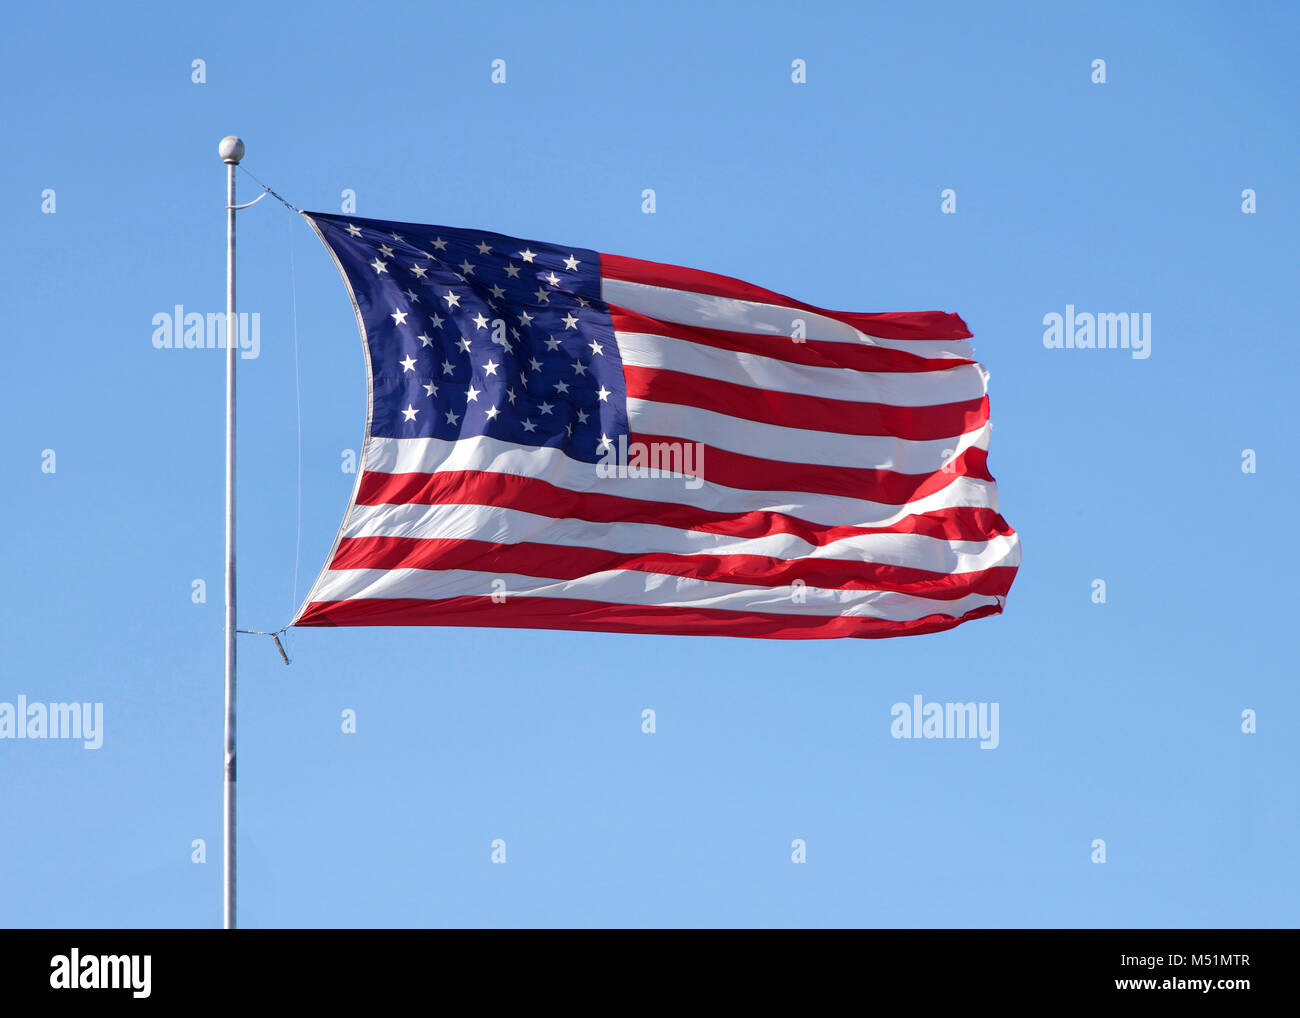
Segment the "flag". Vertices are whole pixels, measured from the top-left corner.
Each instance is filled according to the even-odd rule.
[[[860,314],[824,310],[722,275],[476,230],[304,213],[332,256],[352,298],[368,366],[366,429],[354,491],[334,546],[292,625],[452,625],[781,638],[884,637],[935,632],[1001,612],[1019,564],[1019,538],[998,512],[996,486],[986,464],[990,432],[986,371],[973,360],[963,319],[944,312]]]

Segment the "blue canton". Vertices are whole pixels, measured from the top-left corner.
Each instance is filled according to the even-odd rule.
[[[623,370],[607,306],[600,299],[600,256],[596,251],[521,240],[489,232],[308,213],[339,263],[359,310],[368,347],[373,399],[370,434],[379,437],[457,439],[483,435],[512,443],[559,448],[573,459],[594,463],[629,432]]]

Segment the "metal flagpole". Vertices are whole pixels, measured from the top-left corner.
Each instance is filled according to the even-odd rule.
[[[236,529],[235,477],[236,393],[236,369],[238,346],[235,287],[235,222],[236,166],[244,156],[245,148],[240,138],[229,136],[220,141],[219,153],[228,170],[227,229],[226,391],[225,476],[225,609],[224,624],[225,646],[225,719],[223,861],[223,929],[236,928],[236,785],[235,725],[236,693]]]

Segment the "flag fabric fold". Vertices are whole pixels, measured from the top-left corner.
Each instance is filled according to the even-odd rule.
[[[327,562],[292,625],[453,625],[781,638],[884,637],[935,632],[1002,611],[1020,560],[1019,538],[998,512],[996,484],[986,465],[991,432],[986,372],[973,358],[962,318],[943,312],[856,314],[824,310],[722,275],[478,231],[304,212],[332,256],[350,292],[367,357],[367,419],[355,490]]]

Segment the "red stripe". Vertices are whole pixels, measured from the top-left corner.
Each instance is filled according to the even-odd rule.
[[[827,494],[898,505],[902,505],[940,491],[961,475],[992,481],[986,465],[987,451],[971,446],[951,462],[952,471],[921,474],[904,474],[890,470],[784,462],[723,450],[703,443],[703,456],[698,460],[704,465],[696,472],[705,480],[736,489]],[[632,432],[628,442],[656,443],[697,440],[690,435],[668,436],[649,435]]]
[[[868,345],[814,340],[795,341],[789,336],[718,330],[666,322],[611,305],[610,316],[615,331],[665,336],[715,348],[751,354],[799,365],[880,372],[921,372],[946,370],[977,362],[964,358],[928,358],[908,352]]]
[[[938,615],[902,622],[847,616],[820,616],[677,608],[661,606],[626,606],[595,601],[507,596],[505,603],[493,603],[488,595],[435,600],[405,599],[362,599],[308,603],[296,627],[374,625],[495,627],[679,635],[705,635],[788,639],[809,639],[842,637],[879,638],[940,632],[975,619],[1002,613],[1001,605],[982,606],[958,618]]]
[[[972,337],[960,315],[936,311],[896,313],[855,313],[832,311],[798,301],[784,295],[723,275],[667,264],[602,253],[600,257],[600,275],[613,279],[683,290],[704,294],[802,309],[840,321],[877,338],[901,340],[960,340]]]
[[[662,403],[691,406],[757,422],[804,430],[862,436],[889,436],[918,442],[956,437],[979,428],[988,421],[988,397],[940,405],[908,407],[834,399],[778,391],[715,380],[683,372],[625,365],[623,369],[627,396]]]
[[[803,558],[786,560],[753,554],[693,555],[670,553],[625,554],[599,548],[564,546],[532,542],[505,544],[475,540],[370,537],[342,539],[330,569],[375,569],[467,570],[565,580],[572,580],[603,571],[620,569],[761,587],[787,587],[799,580],[817,589],[884,590],[943,600],[956,600],[967,595],[1006,596],[1016,573],[1016,566],[994,567],[978,572],[955,574],[861,561]]]
[[[606,494],[575,492],[532,477],[482,471],[451,471],[432,473],[386,473],[365,471],[361,479],[355,504],[365,506],[413,504],[441,505],[468,504],[496,506],[557,518],[573,518],[595,523],[646,523],[752,539],[775,534],[792,534],[817,547],[845,537],[885,533],[911,533],[949,540],[982,541],[1014,532],[995,510],[975,507],[957,507],[906,516],[891,527],[878,527],[818,524],[787,514],[764,510],[741,513],[725,512],[672,503],[636,499]]]

